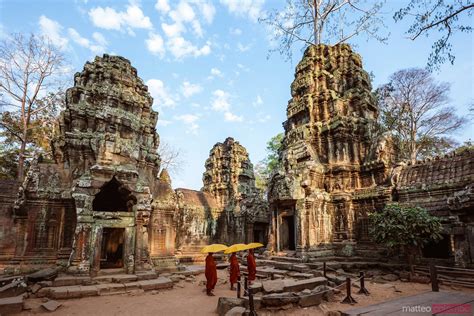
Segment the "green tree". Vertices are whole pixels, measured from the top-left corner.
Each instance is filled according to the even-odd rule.
[[[0,120],[0,126],[2,130],[3,136],[11,139],[10,145],[18,144],[18,170],[17,177],[19,181],[23,180],[30,145],[35,142],[32,138],[32,130],[45,127],[33,124],[39,116],[48,114],[50,104],[43,104],[39,101],[42,95],[59,87],[64,81],[59,78],[64,71],[64,56],[49,40],[33,35],[26,37],[21,34],[13,34],[0,40],[0,103],[2,116]]]
[[[278,48],[270,51],[277,51],[288,59],[291,59],[293,49],[298,43],[303,44],[303,49],[310,45],[326,44],[333,45],[345,42],[356,36],[364,34],[380,41],[385,42],[387,38],[379,35],[381,26],[384,27],[383,19],[380,15],[380,11],[385,1],[343,0],[287,0],[286,6],[282,9],[270,11],[266,17],[261,18],[260,22],[268,25],[273,32],[273,40],[279,43]]]
[[[262,190],[262,191],[266,191],[267,185],[270,178],[274,172],[278,170],[281,166],[280,153],[282,148],[284,135],[283,133],[280,133],[268,140],[266,148],[267,152],[267,157],[261,161],[255,166],[256,182],[256,186]]]
[[[423,246],[432,241],[437,241],[441,239],[442,226],[438,217],[432,216],[423,208],[416,206],[412,206],[395,203],[386,205],[384,209],[380,212],[376,212],[369,215],[371,226],[370,233],[374,241],[384,245],[393,250],[397,250],[402,249],[407,256],[410,265],[412,267],[415,257],[419,255]]]
[[[453,34],[459,32],[472,32],[472,25],[463,22],[459,17],[463,15],[471,16],[474,5],[471,0],[429,0],[411,0],[407,5],[395,13],[394,18],[395,21],[400,21],[405,18],[412,19],[412,23],[407,32],[411,39],[415,40],[422,35],[429,35],[430,32],[435,31],[443,35],[432,44],[432,51],[428,59],[428,69],[436,69],[447,60],[453,65],[456,56],[452,52],[452,45],[450,41]]]

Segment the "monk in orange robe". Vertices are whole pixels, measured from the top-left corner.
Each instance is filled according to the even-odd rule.
[[[255,280],[256,276],[256,265],[253,249],[249,249],[248,251],[247,262],[248,280],[251,285],[254,280]]]
[[[231,290],[234,290],[234,283],[237,283],[238,279],[240,276],[240,271],[238,259],[235,253],[231,253],[233,254],[230,257],[230,265],[229,269],[230,275],[230,280]]]
[[[217,269],[216,264],[213,257],[213,253],[209,253],[207,257],[206,256],[205,274],[207,281],[206,287],[206,291],[208,296],[215,296],[212,292],[214,289],[217,282]]]

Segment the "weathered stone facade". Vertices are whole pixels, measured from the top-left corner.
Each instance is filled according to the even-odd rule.
[[[431,213],[441,218],[444,229],[443,235],[444,240],[438,244],[426,247],[424,256],[444,259],[463,267],[469,266],[474,267],[474,151],[466,150],[458,154],[452,153],[446,156],[420,161],[415,164],[401,167],[395,173],[397,182],[393,197],[403,203],[408,203],[426,208]]]
[[[229,199],[224,201],[216,192],[196,191],[184,189],[173,190],[167,170],[160,170],[160,158],[158,154],[159,138],[155,128],[159,114],[152,109],[153,101],[146,87],[129,61],[121,57],[105,55],[86,63],[82,72],[76,74],[73,87],[67,90],[66,107],[59,119],[60,133],[53,142],[54,162],[34,161],[23,184],[1,181],[0,206],[0,266],[8,266],[19,272],[44,265],[60,264],[72,273],[96,274],[103,268],[121,268],[127,274],[154,267],[169,269],[176,267],[177,259],[198,253],[201,247],[209,242],[230,242],[231,238],[219,231],[238,232],[231,241],[243,242],[246,227],[240,220],[224,221],[226,228],[218,228],[224,214],[234,219],[234,206],[242,209],[241,214],[248,214],[249,223],[256,218],[250,214],[254,209],[265,212],[266,207],[259,198],[258,208],[248,204],[257,199],[252,166],[244,148],[236,143],[233,151],[227,153],[222,165],[217,163],[215,168],[220,171],[232,165],[233,176],[215,182],[219,186],[228,187]],[[240,167],[233,168],[237,160]]]
[[[214,197],[219,208],[223,210],[218,219],[216,232],[218,240],[231,244],[243,241],[248,242],[255,240],[265,242],[265,238],[266,234],[261,234],[260,231],[266,232],[266,227],[260,230],[260,225],[267,225],[269,220],[266,203],[262,199],[260,191],[255,187],[255,178],[252,164],[249,159],[246,149],[232,138],[228,137],[223,143],[216,143],[210,152],[210,155],[205,164],[206,170],[203,175],[203,181],[204,185],[202,191],[207,192]],[[257,224],[257,230],[254,231],[254,224]],[[258,235],[254,239],[254,232]]]
[[[447,235],[451,236],[453,252],[458,263],[462,257],[472,265],[474,256],[472,229],[472,195],[474,154],[468,151],[452,159],[437,159],[412,166],[397,164],[396,151],[389,135],[377,135],[375,126],[378,110],[371,93],[369,75],[363,70],[360,56],[352,52],[347,44],[333,46],[320,45],[310,47],[305,51],[303,59],[296,67],[295,79],[291,86],[292,97],[287,106],[287,119],[284,123],[285,133],[281,157],[283,168],[273,176],[269,189],[269,199],[272,216],[271,241],[270,249],[276,250],[296,250],[299,255],[320,256],[348,256],[355,255],[376,257],[380,255],[376,246],[370,243],[368,213],[380,210],[388,201],[397,201],[424,206],[433,213],[443,218]]]
[[[375,141],[373,133],[377,110],[371,91],[369,76],[362,68],[361,57],[352,52],[348,45],[327,46],[319,45],[307,49],[301,62],[297,65],[295,77],[291,87],[292,98],[287,106],[287,120],[284,124],[285,134],[282,155],[284,169],[274,176],[270,187],[269,198],[273,215],[274,250],[291,249],[301,252],[316,252],[321,249],[336,251],[334,246],[339,242],[344,242],[344,248],[356,240],[368,240],[367,227],[367,213],[373,211],[390,199],[389,175],[391,154],[381,141]]]

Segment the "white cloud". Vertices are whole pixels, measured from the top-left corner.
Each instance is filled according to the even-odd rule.
[[[88,14],[92,21],[95,26],[101,28],[111,30],[120,30],[122,23],[122,17],[120,13],[109,7],[101,8],[103,7],[98,7],[90,10]]]
[[[122,13],[122,17],[125,25],[126,24],[132,28],[136,28],[151,29],[153,26],[149,18],[150,17],[145,16],[139,6],[135,5],[128,5],[126,13]]]
[[[171,24],[163,23],[161,25],[162,29],[167,36],[170,37],[175,37],[180,35],[185,29],[184,25],[181,23],[176,22],[176,23]]]
[[[208,41],[203,47],[199,48],[183,38],[184,37],[172,37],[167,42],[167,48],[175,58],[179,60],[185,57],[193,56],[196,57],[209,55],[211,51],[210,44]]]
[[[154,7],[161,13],[167,15],[162,18],[161,28],[166,36],[165,41],[165,51],[170,53],[178,60],[188,57],[197,57],[209,55],[211,52],[211,44],[209,40],[198,45],[186,39],[187,32],[192,31],[195,37],[200,38],[204,37],[205,32],[202,26],[202,22],[209,24],[212,23],[215,13],[215,8],[210,1],[204,0],[184,0],[172,2],[173,6],[172,8],[169,2],[164,0],[158,0]]]
[[[144,15],[140,7],[136,4],[127,5],[126,11],[120,12],[112,8],[108,7],[103,8],[99,7],[94,8],[89,11],[89,16],[95,26],[101,28],[111,30],[122,30],[126,27],[130,34],[134,34],[132,28],[151,29],[153,28],[150,18]]]
[[[170,11],[170,8],[169,4],[167,0],[157,0],[155,7],[158,12],[167,13]]]
[[[154,105],[158,106],[159,107],[169,107],[174,108],[175,106],[175,102],[174,98],[169,92],[162,81],[158,79],[151,79],[146,82],[146,84],[150,93],[154,99]]]
[[[239,42],[237,45],[237,47],[240,52],[244,52],[249,50],[251,47],[250,43],[249,45],[243,45],[243,44]]]
[[[229,29],[230,34],[234,35],[238,35],[237,36],[242,34],[242,30],[238,28],[230,28],[230,31]]]
[[[220,90],[215,90],[213,93],[214,98],[211,104],[212,105],[212,109],[216,111],[229,111],[230,107],[229,99],[230,97],[229,93],[219,89]]]
[[[68,31],[69,35],[72,39],[72,40],[78,44],[83,47],[88,48],[90,47],[90,41],[87,39],[81,36],[75,29],[71,28],[69,28]]]
[[[104,46],[107,46],[108,44],[107,40],[105,38],[102,34],[98,32],[94,32],[92,35],[93,39],[97,42],[97,44]]]
[[[216,10],[212,3],[211,2],[201,1],[197,1],[197,3],[196,3],[199,9],[199,10],[203,16],[206,23],[211,24],[213,21],[214,16],[216,12]]]
[[[215,77],[223,77],[223,75],[221,71],[217,68],[211,68],[211,72],[210,70],[211,75],[207,77],[209,78],[207,79],[213,79]]]
[[[186,133],[191,133],[196,135],[198,132],[199,125],[195,122],[199,119],[199,116],[192,114],[182,114],[184,115],[174,116],[175,119],[182,122],[187,125]]]
[[[258,115],[257,113],[257,118],[258,122],[263,123],[264,123],[268,121],[272,118],[271,117],[270,115],[264,115],[263,113],[259,113]]]
[[[263,104],[263,101],[260,95],[257,95],[256,100],[252,102],[252,105],[255,107],[259,106]]]
[[[181,90],[184,97],[188,98],[195,94],[199,93],[202,91],[202,87],[198,84],[193,84],[187,81],[184,81],[181,87]]]
[[[164,43],[163,39],[159,34],[150,32],[148,38],[145,42],[148,49],[151,53],[155,55],[160,55],[158,56],[163,57],[165,53],[165,50]]]
[[[63,27],[56,21],[50,19],[43,15],[39,18],[40,32],[43,36],[48,37],[52,44],[63,50],[67,48],[68,43],[68,39],[61,35]]]
[[[230,112],[225,112],[224,117],[225,121],[234,122],[242,122],[243,120],[243,116],[238,116]]]
[[[221,4],[227,7],[230,13],[240,16],[248,17],[252,22],[257,22],[259,17],[263,16],[262,6],[266,0],[220,0]]]

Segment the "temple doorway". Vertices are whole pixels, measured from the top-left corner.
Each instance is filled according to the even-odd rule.
[[[296,249],[295,240],[295,232],[294,215],[290,215],[288,216],[282,216],[281,218],[280,231],[280,249],[283,250],[294,250]]]
[[[101,248],[100,269],[115,268],[123,268],[124,246],[124,242],[125,228],[103,228],[102,241]]]
[[[258,242],[263,244],[266,245],[268,241],[267,238],[267,234],[268,224],[264,223],[255,223],[253,229],[253,242]]]

